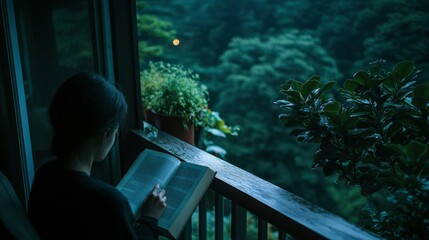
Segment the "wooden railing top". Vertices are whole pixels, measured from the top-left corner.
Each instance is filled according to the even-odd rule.
[[[247,209],[287,233],[299,238],[324,239],[378,239],[378,237],[359,228],[340,217],[329,212],[283,189],[202,150],[161,131],[154,133],[147,134],[144,130],[133,130],[131,134],[135,136],[133,141],[145,141],[150,143],[154,147],[171,154],[179,158],[184,161],[207,166],[211,168],[217,172],[215,179],[211,187],[215,191]]]

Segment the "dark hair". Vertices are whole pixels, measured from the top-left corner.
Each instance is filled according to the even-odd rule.
[[[53,127],[54,134],[52,144],[52,149],[53,153],[60,157],[66,156],[77,147],[85,140],[106,129],[119,127],[125,120],[128,111],[128,107],[124,97],[117,87],[98,74],[85,72],[74,75],[66,80],[60,87],[52,100],[50,108],[50,120]]]

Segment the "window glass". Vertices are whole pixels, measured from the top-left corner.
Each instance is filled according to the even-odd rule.
[[[63,80],[75,73],[82,71],[90,71],[94,69],[93,62],[93,50],[91,38],[90,23],[88,8],[88,1],[84,0],[64,1],[49,1],[42,4],[36,1],[18,0],[15,4],[18,31],[20,42],[20,47],[27,105],[34,161],[36,169],[45,161],[50,158],[49,150],[52,135],[48,115],[48,108],[53,95]]]
[[[361,69],[368,69],[369,63],[379,59],[386,59],[389,70],[396,62],[411,59],[421,71],[420,78],[428,83],[429,53],[428,38],[429,34],[428,5],[420,1],[397,0],[394,5],[389,1],[342,1],[314,0],[292,1],[251,0],[201,0],[137,0],[137,8],[140,66],[142,71],[147,70],[150,61],[178,64],[199,74],[200,81],[208,87],[210,96],[209,109],[218,112],[228,125],[240,125],[238,136],[214,137],[198,146],[209,151],[226,153],[224,159],[271,182],[354,222],[358,220],[358,213],[365,202],[357,189],[344,188],[334,184],[335,178],[325,178],[320,170],[312,171],[311,166],[315,148],[309,144],[299,144],[277,118],[281,111],[273,102],[281,97],[279,90],[281,84],[291,79],[305,81],[313,75],[320,75],[323,81],[335,80],[341,87],[345,80]]]

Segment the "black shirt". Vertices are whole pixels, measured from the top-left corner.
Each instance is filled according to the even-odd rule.
[[[133,216],[128,201],[115,187],[96,179],[92,178],[83,172],[65,170],[60,167],[58,161],[52,161],[41,167],[34,180],[30,195],[29,208],[29,216],[42,240],[43,239],[157,239],[158,235],[156,228],[157,226],[157,220],[153,218],[141,218],[135,226]]]

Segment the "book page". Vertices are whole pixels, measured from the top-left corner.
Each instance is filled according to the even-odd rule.
[[[159,225],[167,230],[171,226],[173,222],[178,216],[185,207],[197,187],[201,182],[201,180],[209,169],[206,167],[184,162],[183,162],[171,178],[165,187],[166,191],[167,201],[167,207],[163,214],[159,220]],[[211,177],[210,183],[212,179]]]
[[[180,164],[180,160],[173,156],[168,154],[146,149],[138,157],[118,185],[117,188],[129,201],[134,216],[138,211],[141,205],[146,199],[150,192],[156,184],[160,184],[163,188],[171,175]]]

